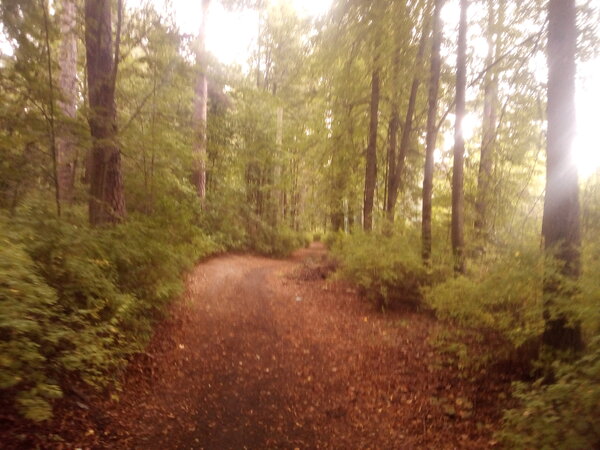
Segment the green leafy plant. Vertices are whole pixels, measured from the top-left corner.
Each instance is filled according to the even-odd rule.
[[[53,376],[58,368],[56,362],[52,359],[62,338],[66,337],[67,331],[60,322],[57,312],[57,294],[36,272],[35,264],[20,245],[7,238],[3,238],[0,247],[0,389],[12,389],[16,394],[17,405],[24,415],[33,420],[44,420],[51,416],[50,400],[60,396],[61,392]]]
[[[511,251],[481,265],[478,272],[467,276],[454,277],[424,290],[426,301],[440,319],[450,321],[464,329],[485,331],[500,335],[505,341],[510,349],[519,347],[529,339],[539,336],[543,328],[542,295],[543,264],[541,254],[535,251]]]
[[[337,242],[333,248],[333,254],[340,264],[340,275],[358,285],[370,299],[380,306],[388,307],[398,303],[419,303],[421,299],[421,288],[427,283],[428,277],[427,273],[423,266],[419,252],[406,236],[399,234],[389,236],[361,233],[356,233],[342,238],[338,236]]]
[[[519,401],[519,406],[506,412],[504,418],[504,428],[498,435],[507,448],[524,449],[538,448],[543,449],[591,449],[600,447],[600,338],[596,337],[590,344],[585,354],[573,364],[554,363],[556,376],[555,383],[545,384],[542,379],[532,384],[522,383],[515,383],[514,395]]]
[[[128,222],[109,229],[91,229],[75,215],[69,221],[56,218],[39,206],[26,210],[18,219],[0,220],[3,242],[0,248],[0,389],[10,390],[20,411],[32,420],[45,420],[51,416],[51,401],[61,395],[60,383],[68,373],[74,375],[91,385],[102,386],[112,381],[130,354],[142,348],[150,335],[152,322],[161,314],[170,300],[183,289],[181,273],[198,260],[219,250],[218,246],[190,221],[170,220],[166,211],[158,219],[134,214]]]

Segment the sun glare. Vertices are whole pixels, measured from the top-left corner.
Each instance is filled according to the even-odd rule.
[[[231,11],[226,10],[220,1],[212,1],[209,8],[209,15],[207,25],[207,48],[217,59],[226,64],[237,64],[243,66],[247,63],[250,56],[250,49],[256,41],[258,30],[258,13],[250,9]],[[202,10],[200,1],[178,0],[169,0],[170,10],[174,12],[176,21],[181,31],[188,34],[197,34],[200,26]],[[327,13],[331,6],[333,0],[267,0],[269,4],[275,5],[281,3],[290,4],[302,17],[319,17]],[[145,0],[128,0],[131,6],[142,4]],[[152,0],[158,7],[165,4],[165,0]]]
[[[577,70],[578,74],[576,100],[577,132],[573,146],[573,155],[581,179],[585,180],[595,173],[600,169],[600,138],[598,134],[598,116],[597,111],[600,106],[600,56],[593,60],[585,62],[578,62]],[[442,11],[442,17],[446,31],[449,35],[457,28],[460,14],[460,7],[457,0],[449,0],[445,5]],[[544,52],[539,51],[529,62],[529,68],[534,74],[536,80],[540,83],[546,83],[548,75],[546,57]],[[474,134],[474,130],[481,125],[480,119],[472,115],[466,117],[462,125],[465,139],[469,140]],[[480,58],[484,58],[487,52],[487,45],[485,39],[479,38],[471,38],[469,42],[470,49]],[[455,49],[452,45],[448,49],[450,53],[446,56],[447,64],[455,64]],[[451,148],[453,144],[452,131],[449,130],[444,137],[447,148]],[[478,88],[471,88],[467,90],[467,98],[472,99],[478,95]],[[470,14],[481,15],[480,7],[474,4],[469,10]]]

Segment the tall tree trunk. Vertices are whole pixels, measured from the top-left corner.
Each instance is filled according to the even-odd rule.
[[[283,150],[283,117],[284,111],[282,106],[277,107],[276,138],[276,150],[277,152],[274,159],[274,167],[273,182],[274,186],[273,193],[273,215],[274,225],[278,224],[280,216],[283,217],[282,180],[282,166],[281,162]]]
[[[65,119],[59,126],[57,137],[57,149],[58,183],[61,202],[72,202],[74,186],[77,155],[77,151],[75,135],[73,131],[73,123],[76,117],[77,109],[77,53],[76,30],[76,19],[77,15],[76,4],[74,0],[62,0],[62,8],[59,14],[59,27],[61,39],[59,58],[59,73],[58,82],[60,93],[58,105]]]
[[[563,263],[562,275],[572,278],[578,278],[580,270],[580,215],[578,177],[577,170],[572,157],[572,149],[576,126],[575,107],[576,41],[577,37],[575,0],[550,0],[548,6],[548,18],[549,22],[547,55],[548,61],[548,125],[547,138],[546,189],[542,230],[545,249]],[[556,300],[559,296],[567,296],[560,280],[554,274],[546,274],[544,282],[546,328],[543,337],[544,343],[551,347],[559,349],[579,349],[582,342],[579,324],[572,324],[564,314],[551,314]]]
[[[487,34],[488,52],[486,60],[487,69],[484,80],[484,105],[482,123],[482,138],[478,176],[477,192],[475,204],[476,214],[475,224],[474,224],[479,246],[483,249],[488,232],[487,214],[492,177],[493,159],[496,138],[498,91],[498,73],[496,68],[492,67],[495,59],[501,54],[501,33],[499,29],[503,24],[504,10],[504,0],[498,2],[498,17],[496,17],[493,0],[488,0],[488,27]]]
[[[423,189],[422,214],[422,254],[423,260],[426,265],[430,265],[431,260],[432,240],[431,224],[432,218],[432,199],[434,164],[434,153],[438,132],[436,124],[437,120],[438,99],[441,64],[440,52],[442,37],[442,24],[440,15],[444,0],[435,0],[433,20],[431,62],[429,87],[426,144]]]
[[[464,172],[464,154],[465,148],[462,124],[465,114],[466,70],[466,45],[468,0],[460,0],[460,18],[457,54],[456,103],[455,139],[453,155],[452,198],[452,213],[451,236],[455,272],[463,274],[465,269],[464,252]]]
[[[211,0],[202,0],[202,17],[199,36],[198,50],[196,56],[196,62],[199,70],[198,77],[195,88],[195,99],[193,120],[196,133],[196,137],[193,150],[195,163],[194,172],[194,180],[198,196],[203,205],[206,195],[206,170],[207,148],[207,104],[208,100],[207,77],[206,38],[206,30],[208,7]]]
[[[386,210],[389,220],[394,221],[394,216],[392,202],[391,198],[395,183],[397,166],[397,142],[399,126],[399,114],[398,103],[396,99],[394,99],[391,107],[392,109],[389,124],[389,142],[387,158],[387,181]],[[396,72],[397,68],[395,64],[394,65],[393,71]],[[397,198],[394,198],[393,203],[395,204]]]
[[[87,65],[88,90],[90,111],[89,122],[92,138],[92,147],[89,212],[90,224],[95,225],[120,221],[126,214],[122,177],[120,150],[117,141],[116,109],[115,100],[115,79],[118,60],[118,45],[114,56],[113,49],[110,0],[85,0],[85,30]]]
[[[428,19],[424,16],[422,33],[415,62],[415,71],[412,82],[408,105],[404,122],[398,155],[394,165],[394,170],[389,172],[394,174],[390,178],[388,189],[388,199],[386,207],[388,217],[392,222],[394,219],[394,212],[398,197],[404,171],[406,158],[409,149],[412,132],[414,115],[416,106],[417,96],[420,84],[422,61],[429,31]],[[426,8],[426,16],[431,8]]]
[[[377,175],[377,144],[378,116],[380,89],[380,77],[377,58],[375,58],[375,66],[372,72],[371,89],[370,114],[369,136],[366,154],[366,162],[365,185],[364,198],[363,221],[363,227],[365,231],[371,231],[373,227],[373,213],[374,197]]]

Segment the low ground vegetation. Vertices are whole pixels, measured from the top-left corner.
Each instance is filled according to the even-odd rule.
[[[599,372],[598,348],[599,316],[593,307],[599,294],[597,284],[592,278],[599,264],[593,246],[587,246],[583,275],[576,285],[572,284],[568,303],[557,302],[556,309],[560,313],[566,310],[580,321],[587,344],[584,353],[567,363],[555,358],[545,358],[539,341],[544,329],[543,276],[551,271],[559,277],[556,263],[545,261],[540,249],[523,247],[489,251],[463,275],[453,276],[448,267],[434,267],[428,271],[424,270],[415,243],[404,233],[385,235],[355,233],[347,236],[337,233],[326,238],[339,265],[338,275],[356,284],[368,298],[381,308],[404,302],[416,303],[425,309],[431,310],[444,325],[432,340],[440,355],[440,367],[455,366],[468,378],[483,370],[510,370],[515,378],[514,390],[515,408],[506,411],[503,431],[498,434],[498,439],[511,448],[543,448],[581,449],[594,448],[600,443],[598,418]],[[555,383],[548,383],[548,373],[554,374]]]

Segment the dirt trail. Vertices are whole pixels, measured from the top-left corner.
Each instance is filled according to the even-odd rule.
[[[507,386],[484,377],[486,382],[468,382],[449,370],[435,370],[439,359],[427,341],[437,326],[429,316],[408,311],[384,315],[376,311],[344,283],[324,280],[309,268],[324,255],[324,248],[314,244],[286,261],[247,256],[226,255],[199,265],[189,277],[186,295],[174,305],[170,318],[159,326],[146,352],[130,365],[118,401],[110,400],[99,406],[102,419],[78,445],[99,448],[189,449],[301,449],[334,448],[339,449],[488,448],[494,444],[490,436],[498,421],[497,395]]]

